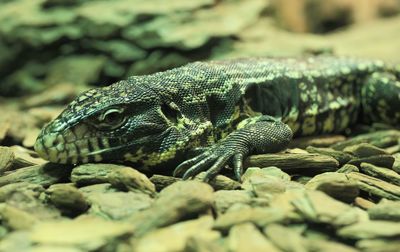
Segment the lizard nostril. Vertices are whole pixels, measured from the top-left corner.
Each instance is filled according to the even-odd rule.
[[[49,148],[54,147],[63,143],[64,141],[62,136],[60,135],[56,136],[52,135],[48,135],[44,137],[42,141],[43,141],[43,145],[47,148]]]
[[[54,138],[53,142],[53,146],[57,146],[63,144],[65,141],[63,136],[62,135],[58,135],[58,136]]]
[[[53,146],[56,146],[61,143],[59,139],[57,138],[53,140]]]

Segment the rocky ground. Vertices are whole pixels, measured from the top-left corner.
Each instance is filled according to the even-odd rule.
[[[230,178],[231,173],[227,171],[228,176],[219,175],[209,184],[201,182],[202,174],[192,180],[187,181],[164,175],[147,176],[132,167],[113,164],[87,164],[74,167],[47,163],[36,156],[34,152],[20,146],[0,147],[0,221],[0,251],[200,251],[400,251],[400,130],[380,130],[375,132],[362,134],[346,139],[342,135],[297,139],[288,150],[283,153],[250,156],[246,161],[247,169],[240,183]]]
[[[240,183],[232,179],[232,172],[228,169],[209,184],[200,182],[203,174],[192,180],[185,181],[166,175],[144,174],[132,167],[114,164],[88,164],[75,167],[45,163],[31,149],[41,127],[60,113],[64,106],[81,92],[92,86],[101,86],[134,74],[146,74],[181,65],[191,61],[259,56],[295,56],[309,54],[332,54],[382,59],[388,62],[400,63],[400,35],[399,0],[350,1],[344,0],[283,0],[279,1],[253,0],[172,0],[165,6],[162,0],[120,0],[111,1],[91,0],[17,0],[0,2],[0,251],[69,252],[100,251],[285,251],[345,251],[400,252],[400,131],[383,125],[358,126],[345,134],[296,139],[286,152],[251,156],[246,161],[247,169]]]

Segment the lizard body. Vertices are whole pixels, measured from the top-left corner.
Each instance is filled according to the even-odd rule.
[[[40,156],[53,162],[64,163],[108,162],[113,161],[131,161],[148,168],[171,164],[176,167],[175,173],[189,177],[207,169],[208,177],[214,176],[227,164],[233,165],[236,176],[240,177],[243,158],[252,153],[275,152],[286,148],[292,137],[336,132],[340,132],[360,121],[370,122],[377,121],[400,126],[400,69],[386,65],[382,62],[334,57],[311,57],[302,59],[290,58],[264,58],[203,62],[196,62],[167,71],[144,76],[135,76],[106,87],[89,90],[78,97],[56,119],[43,129],[34,147]],[[203,152],[191,159],[185,161],[188,151],[202,147]]]

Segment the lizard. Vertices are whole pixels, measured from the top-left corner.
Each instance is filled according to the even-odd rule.
[[[239,181],[243,171],[243,160],[250,154],[279,152],[285,150],[293,137],[341,132],[359,122],[367,123],[380,122],[396,126],[400,126],[400,66],[386,64],[382,61],[330,56],[312,56],[299,58],[249,58],[203,62],[195,62],[176,68],[148,75],[133,76],[108,86],[88,90],[71,102],[59,116],[41,130],[34,147],[39,156],[52,162],[67,164],[78,164],[92,162],[131,162],[147,170],[168,169],[176,176],[181,176],[186,179],[206,171],[205,181],[212,179],[226,166],[233,168],[234,175]]]

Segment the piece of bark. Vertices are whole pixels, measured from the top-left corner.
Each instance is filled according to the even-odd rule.
[[[213,188],[215,190],[234,190],[240,188],[240,184],[239,182],[228,177],[223,175],[218,175],[208,182]],[[196,176],[195,176],[194,180],[200,181],[204,181],[203,180],[206,174],[205,172],[201,172],[201,173]]]
[[[280,169],[274,166],[273,166],[261,168],[255,167],[248,167],[242,176],[242,182],[243,182],[251,177],[263,177],[268,178],[273,177],[286,181],[290,181],[291,179],[290,175],[284,172]]]
[[[4,202],[12,200],[14,200],[20,203],[21,203],[29,199],[35,198],[39,198],[39,197],[43,191],[44,193],[44,189],[41,185],[25,182],[20,182],[16,183],[13,183],[3,186],[0,187],[0,202]]]
[[[324,135],[322,136],[312,136],[295,138],[289,145],[289,148],[305,148],[309,146],[320,147],[328,147],[332,145],[346,140],[346,137],[342,135]]]
[[[102,188],[97,188],[100,190],[91,190],[91,192],[82,192],[85,196],[85,198],[90,205],[90,209],[87,211],[87,215],[97,216],[101,216],[104,218],[112,220],[126,220],[130,218],[134,215],[148,208],[153,204],[154,200],[147,194],[140,192],[132,192],[134,191],[125,192],[109,190],[102,192]]]
[[[96,163],[98,164],[91,163],[80,165],[72,169],[71,177],[71,181],[79,186],[83,186],[88,185],[105,183],[109,182],[109,176],[114,170],[119,169],[125,168],[126,166],[111,164],[106,164]]]
[[[360,207],[361,209],[368,210],[370,208],[374,207],[376,204],[375,203],[365,199],[361,197],[356,197],[354,201],[354,205]]]
[[[342,228],[342,229],[338,230],[337,234],[341,237],[351,239],[369,239],[385,237],[395,237],[400,236],[400,223],[396,222],[385,221],[381,221],[375,220],[377,221],[366,221],[353,224]]]
[[[0,186],[2,186],[13,183],[22,182],[27,182],[41,185],[45,187],[49,186],[56,183],[67,180],[70,174],[71,170],[71,166],[51,163],[47,163],[42,165],[38,165],[22,168],[8,173],[0,178]]]
[[[385,148],[385,150],[388,154],[392,154],[399,153],[400,151],[400,143],[397,145],[396,145]]]
[[[345,244],[329,240],[325,240],[321,239],[318,240],[314,239],[308,239],[307,242],[307,251],[320,252],[358,252],[360,251],[356,249]]]
[[[384,220],[395,221],[399,222],[400,220],[400,201],[392,201],[384,199],[382,199],[379,203],[373,206],[368,209],[368,213],[371,219],[378,220]]]
[[[350,146],[362,143],[369,143],[377,147],[381,148],[385,148],[391,146],[396,145],[398,140],[400,137],[400,131],[396,130],[384,130],[380,131],[359,135],[342,142],[340,142],[331,146],[333,149],[338,150],[342,150],[347,147]]]
[[[24,138],[22,142],[22,145],[27,148],[33,148],[33,147],[40,132],[40,129],[38,128],[31,128],[26,130]]]
[[[89,163],[74,168],[71,174],[71,181],[79,186],[104,183],[108,183],[112,184],[116,188],[126,191],[141,191],[150,195],[155,195],[155,187],[153,183],[142,173],[131,167],[125,166],[123,165],[95,163]]]
[[[13,162],[12,169],[16,169],[31,166],[37,165],[41,165],[47,163],[47,161],[41,158],[39,158],[35,152],[29,149],[25,148],[21,146],[16,146],[16,145],[10,147],[14,153],[15,157]]]
[[[311,146],[310,146],[305,149],[310,153],[315,153],[323,155],[330,156],[334,158],[338,161],[340,166],[344,165],[346,163],[353,158],[353,156],[347,153],[340,151],[335,150],[331,148],[318,148]]]
[[[357,166],[350,164],[346,164],[344,165],[339,169],[335,172],[341,173],[345,173],[346,174],[352,172],[359,172],[359,168]]]
[[[144,210],[134,215],[129,221],[133,226],[135,231],[135,235],[140,236],[156,228],[161,227],[178,222],[179,221],[186,217],[202,213],[211,207],[213,200],[213,190],[211,186],[205,183],[194,181],[179,181],[162,190],[155,201],[150,208]]]
[[[360,144],[349,146],[345,148],[344,148],[343,152],[348,153],[354,156],[362,158],[365,157],[367,157],[379,155],[390,155],[385,150],[377,147],[371,144],[367,143],[360,143]]]
[[[396,153],[392,156],[395,158],[395,161],[392,167],[392,169],[398,173],[400,173],[400,153]]]
[[[241,208],[243,209],[229,211],[219,216],[216,220],[214,224],[214,229],[224,231],[228,231],[232,227],[239,224],[250,222],[256,225],[261,228],[268,224],[273,223],[277,223],[281,222],[285,219],[285,215],[280,208],[264,208],[256,207],[254,208]]]
[[[203,237],[193,236],[195,237],[190,237],[187,241],[185,247],[182,251],[195,252],[229,252],[227,247],[225,247],[223,243],[220,241],[223,239],[214,240],[210,241],[207,239],[201,238]]]
[[[391,155],[374,155],[376,156],[362,157],[358,157],[351,159],[348,163],[356,166],[359,167],[361,163],[366,162],[364,163],[369,163],[374,165],[388,168],[392,168],[393,165],[395,160],[393,156]]]
[[[400,200],[400,186],[398,186],[394,185],[382,180],[367,175],[360,173],[352,172],[346,175],[350,177],[349,178],[353,179],[358,182],[357,183],[360,189],[376,196],[393,200]]]
[[[228,240],[228,244],[230,251],[241,252],[253,251],[256,252],[266,251],[271,252],[280,252],[280,250],[269,240],[260,232],[254,224],[250,223],[245,223],[234,226],[229,232]]]
[[[0,120],[0,143],[5,139],[9,130],[11,126],[11,125],[10,121],[6,119],[7,120]]]
[[[107,246],[107,251],[116,251],[117,243],[127,239],[132,233],[132,226],[128,223],[107,221],[97,217],[87,216],[83,216],[70,220],[57,220],[40,222],[35,225],[29,235],[30,240],[35,244],[48,245],[57,245],[61,247],[67,247],[71,246],[80,248],[83,251],[100,251]]]
[[[175,177],[163,175],[155,174],[150,177],[150,181],[155,185],[157,191],[160,191],[166,187],[178,181],[181,181],[182,179]]]
[[[307,220],[314,223],[325,223],[329,224],[333,226],[341,226],[345,224],[350,224],[358,221],[359,216],[357,216],[357,213],[350,211],[353,209],[348,205],[331,197],[324,193],[319,191],[307,190],[300,195],[296,198],[291,201],[294,206],[299,213]],[[353,218],[347,218],[348,213]]]
[[[336,199],[343,201],[347,203],[352,203],[359,194],[359,189],[356,183],[348,178],[346,174],[334,172],[327,172],[314,176],[310,181],[309,180],[305,186],[306,189],[323,191],[330,196]]]
[[[216,210],[218,214],[222,214],[233,205],[236,204],[245,204],[249,205],[251,203],[252,199],[252,195],[250,192],[242,190],[219,190],[214,193],[214,205]]]
[[[155,251],[159,252],[180,251],[184,251],[186,245],[191,238],[195,237],[203,240],[209,243],[215,241],[220,238],[221,234],[213,229],[212,231],[213,219],[211,216],[204,216],[194,220],[185,221],[164,227],[150,232],[138,239],[132,239],[132,251],[139,252],[146,252]]]
[[[382,167],[379,167],[369,163],[361,163],[360,166],[360,170],[364,173],[371,176],[387,181],[390,183],[400,186],[400,174],[390,169]]]
[[[282,193],[286,191],[286,181],[283,180],[279,178],[272,176],[259,177],[257,176],[253,176],[243,181],[243,182],[241,187],[245,190],[254,193],[257,197],[270,198],[271,198],[276,194]]]
[[[63,212],[65,215],[72,216],[76,216],[86,211],[90,207],[84,196],[82,192],[81,192],[72,184],[55,184],[49,187],[46,191],[47,196],[50,202]]]
[[[266,167],[262,169],[258,168],[251,167],[253,168],[248,168],[242,177],[242,183],[241,188],[248,191],[254,193],[258,197],[271,197],[275,194],[285,192],[286,188],[286,184],[291,177],[282,176],[283,171],[281,175],[275,176],[278,174],[272,175],[271,174]]]
[[[400,241],[398,238],[394,237],[395,238],[384,238],[370,239],[366,239],[360,240],[356,242],[356,247],[360,250],[358,251],[379,252],[396,252],[400,251]]]
[[[0,204],[0,216],[2,220],[3,225],[4,225],[12,230],[26,230],[32,228],[33,225],[39,221],[39,219],[35,216],[26,211],[22,210],[10,205],[6,204]]]
[[[302,237],[300,233],[292,228],[288,227],[278,224],[273,223],[266,226],[263,231],[266,235],[273,243],[277,247],[283,251],[303,252],[307,252],[308,250],[306,246],[306,240]]]
[[[12,169],[12,167],[15,157],[14,153],[11,148],[7,147],[0,146],[0,175],[1,175],[8,171]]]
[[[303,169],[308,170],[315,170],[330,171],[335,170],[339,167],[339,162],[335,159],[329,156],[312,153],[306,154],[297,154],[280,153],[276,154],[267,154],[255,155],[251,156],[247,159],[245,163],[248,168],[249,166],[256,167],[262,167],[275,166],[283,170]]]
[[[108,177],[108,181],[115,187],[122,190],[127,191],[137,191],[145,193],[151,195],[155,195],[156,191],[155,186],[147,177],[146,175],[130,167],[125,167],[121,168],[112,170]]]

